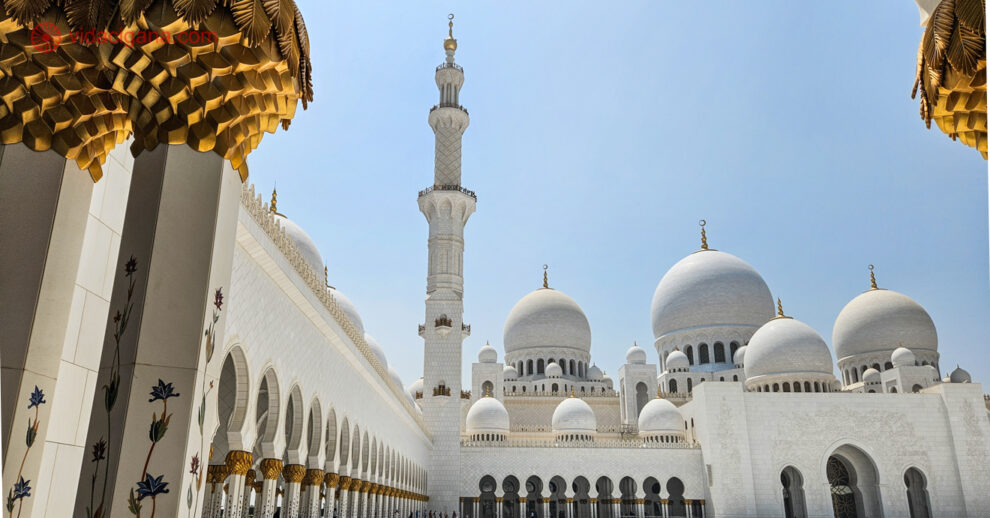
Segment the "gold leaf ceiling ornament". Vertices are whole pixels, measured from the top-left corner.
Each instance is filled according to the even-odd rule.
[[[23,143],[37,152],[52,149],[75,162],[98,180],[108,152],[133,134],[131,151],[134,155],[162,144],[186,144],[199,151],[214,151],[229,160],[245,180],[248,172],[245,158],[259,143],[264,133],[273,133],[280,124],[286,129],[300,100],[305,108],[313,96],[308,36],[300,11],[291,0],[2,0],[0,23],[0,143]],[[88,32],[144,33],[146,37],[96,42],[70,37]],[[39,36],[61,34],[53,46],[38,46]],[[168,35],[163,38],[147,37],[151,34]]]
[[[940,129],[954,140],[958,139],[968,146],[976,148],[984,158],[988,158],[987,118],[985,0],[942,0],[929,17],[918,51],[916,77],[912,93],[912,99],[920,92],[920,114],[929,129],[933,120]]]

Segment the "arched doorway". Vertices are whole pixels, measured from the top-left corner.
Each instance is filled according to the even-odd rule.
[[[519,495],[520,485],[517,478],[510,475],[503,480],[502,487],[504,493],[503,497],[501,518],[520,518],[519,507]]]
[[[597,499],[597,514],[598,518],[619,518],[613,515],[613,506],[611,505],[613,488],[611,480],[606,477],[601,477],[596,481]]]
[[[620,517],[634,517],[638,516],[636,505],[636,482],[630,477],[626,476],[621,479],[619,484],[620,498]]]
[[[668,480],[666,486],[668,494],[668,516],[671,518],[681,518],[686,517],[686,508],[684,498],[684,484],[677,478],[675,477]]]
[[[830,486],[830,494],[835,518],[870,518],[883,516],[878,483],[878,477],[875,465],[865,452],[851,445],[845,445],[836,449],[826,462],[826,477]]]
[[[798,470],[792,466],[787,466],[781,473],[780,477],[782,488],[784,511],[785,518],[806,518],[806,510],[803,486],[803,478]]]
[[[574,492],[573,503],[573,518],[591,518],[590,495],[589,497],[590,483],[584,476],[578,476],[572,483],[572,491]]]
[[[550,518],[566,518],[566,483],[563,478],[559,476],[554,476],[550,481],[548,485],[551,495],[549,505],[549,514]]]
[[[656,478],[650,477],[644,481],[643,486],[645,495],[644,504],[644,516],[654,518],[658,518],[662,516],[662,510],[660,493],[661,491],[661,485]]]
[[[650,396],[648,388],[645,383],[639,382],[636,386],[636,405],[637,411],[636,415],[637,419],[643,408],[650,400]]]
[[[487,475],[483,477],[479,483],[480,496],[479,500],[480,518],[495,518],[495,496],[496,482],[493,477]]]
[[[905,472],[904,477],[909,509],[911,518],[931,518],[928,493],[926,488],[927,484],[924,475],[916,468],[912,467]]]
[[[540,478],[536,476],[532,476],[527,479],[525,487],[526,495],[525,518],[544,518],[541,502],[541,496],[543,484]]]

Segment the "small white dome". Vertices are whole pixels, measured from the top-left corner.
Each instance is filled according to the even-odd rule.
[[[833,344],[835,348],[836,358],[840,361],[847,357],[867,353],[892,351],[900,345],[915,351],[937,351],[937,333],[932,319],[922,306],[909,297],[895,291],[883,289],[871,289],[852,299],[841,311],[836,319],[833,330]]]
[[[640,414],[638,422],[639,434],[679,434],[683,433],[684,421],[682,416],[676,406],[666,399],[654,398],[643,407]]]
[[[383,366],[387,365],[387,362],[384,350],[374,337],[367,333],[365,333],[364,337],[365,341],[371,349],[373,353],[379,361]]]
[[[506,380],[514,380],[518,379],[518,373],[516,369],[511,365],[506,365],[503,370],[503,378]]]
[[[736,350],[733,358],[733,362],[735,366],[743,366],[745,361],[745,357],[747,346],[745,345]]]
[[[880,383],[880,372],[873,368],[869,368],[864,371],[862,375],[862,379],[867,383]]]
[[[915,366],[916,358],[913,352],[904,347],[899,347],[894,350],[891,356],[891,360],[893,367],[898,368],[896,367]]]
[[[957,365],[957,367],[950,373],[949,378],[951,383],[971,383],[971,377],[968,372]]]
[[[551,378],[558,378],[562,376],[562,369],[557,363],[553,362],[548,364],[545,370],[546,377]]]
[[[302,256],[313,269],[315,273],[322,273],[324,266],[321,253],[315,243],[301,227],[284,216],[277,214],[274,217],[275,221],[281,225],[285,232],[287,237],[292,241],[299,250]]]
[[[574,349],[583,353],[590,353],[591,333],[587,318],[578,304],[571,298],[558,290],[547,288],[541,288],[530,293],[517,302],[510,312],[505,324],[503,342],[506,355],[518,351],[527,349],[562,348]]]
[[[690,367],[690,363],[686,354],[679,350],[675,350],[668,355],[666,362],[666,366],[668,370],[675,369],[686,369]]]
[[[510,424],[509,415],[503,404],[497,398],[491,397],[482,397],[475,402],[470,408],[466,417],[466,430],[469,434],[478,433],[496,433],[507,434],[510,429]]]
[[[406,391],[412,399],[416,400],[416,393],[423,393],[424,382],[424,378],[420,377],[409,385],[406,389]]]
[[[396,384],[398,387],[402,388],[403,386],[401,378],[398,373],[392,365],[388,365],[387,370],[390,377]]]
[[[356,327],[359,334],[363,336],[365,333],[362,320],[356,308],[353,304],[344,294],[332,287],[328,287],[327,290],[337,305],[346,316],[351,323]]]
[[[774,306],[770,292],[764,280],[754,268],[744,261],[728,253],[712,250],[693,253],[684,258],[668,270],[657,286],[651,303],[651,317],[654,339],[680,330],[721,325],[738,325],[759,327],[774,316]]]
[[[497,360],[497,351],[490,344],[486,343],[479,351],[478,356],[478,361],[481,363],[495,363]]]
[[[587,376],[589,380],[594,381],[601,381],[603,377],[603,374],[600,368],[593,364],[588,370]]]
[[[611,377],[605,373],[603,373],[601,382],[602,381],[608,388],[613,388],[613,381]]]
[[[828,347],[820,335],[808,325],[791,318],[775,318],[759,328],[749,341],[744,370],[747,380],[761,376],[780,374],[812,373],[832,375],[832,358]]]
[[[626,364],[645,364],[647,359],[646,351],[634,343],[634,345],[627,350],[626,355]]]
[[[594,433],[597,427],[595,414],[589,405],[584,400],[574,397],[570,397],[564,399],[556,408],[552,416],[552,428],[553,432],[573,432]]]

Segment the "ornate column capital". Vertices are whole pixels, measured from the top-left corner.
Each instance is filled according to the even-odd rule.
[[[263,488],[263,483],[262,481],[258,481],[253,483],[253,489],[254,489],[256,493],[260,494],[262,492]]]
[[[336,473],[325,473],[324,477],[324,481],[325,485],[329,488],[334,488],[338,485],[339,477]]]
[[[341,490],[349,490],[352,482],[352,478],[345,476],[340,476],[339,479],[339,486]]]
[[[319,486],[322,484],[324,476],[324,471],[317,469],[310,469],[306,471],[304,480],[303,481],[304,484],[310,486]]]
[[[543,498],[542,497],[541,502],[545,504],[550,502],[550,498]],[[595,503],[594,498],[593,500],[592,498],[591,503]],[[477,501],[480,499],[476,498],[475,497],[475,501]]]
[[[250,452],[238,450],[231,450],[226,456],[225,462],[230,475],[246,475],[253,463],[253,456]]]
[[[662,499],[660,500],[663,505],[667,505],[669,502],[669,500],[667,499]]]
[[[685,499],[684,501],[686,505],[691,505],[693,502],[693,500],[689,499]]]
[[[279,459],[265,458],[260,462],[259,467],[265,480],[276,480],[282,471],[283,466],[283,462]]]
[[[290,464],[284,466],[282,470],[282,475],[287,483],[301,483],[306,473],[305,466],[298,464]]]
[[[250,469],[245,476],[245,486],[251,486],[255,483],[256,477],[256,472],[254,469]]]
[[[368,493],[372,487],[373,483],[369,481],[363,481],[361,485],[360,491],[363,493]]]
[[[635,503],[641,505],[645,503],[645,499],[637,499],[636,498]]]

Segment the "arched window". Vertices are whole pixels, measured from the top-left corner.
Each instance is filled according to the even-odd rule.
[[[555,383],[551,385],[551,390],[553,393],[557,393],[558,391],[558,385],[559,384]]]
[[[688,393],[691,393],[692,391],[692,381],[689,377],[687,380],[687,389]]]
[[[852,373],[853,375],[853,381],[854,383],[859,381],[858,371],[857,369],[853,369]]]
[[[738,342],[734,341],[730,343],[730,356],[729,360],[730,362],[734,360],[734,356],[739,346]]]
[[[720,342],[716,342],[714,345],[714,357],[715,363],[722,363],[726,362],[724,345]]]
[[[886,363],[885,361],[884,368],[885,370],[893,368],[892,363],[893,362],[888,361]]]
[[[568,373],[569,374],[573,376],[575,373],[575,361],[570,359]]]
[[[917,393],[924,388],[919,384],[914,384],[912,388],[912,392]]]
[[[807,392],[811,392],[812,390],[810,382],[806,382],[808,381],[804,382],[804,391]]]
[[[710,363],[710,359],[709,354],[708,345],[703,343],[699,345],[699,364],[705,364]]]
[[[911,518],[931,518],[928,493],[926,487],[926,480],[922,473],[917,469],[913,467],[907,470],[904,475],[909,510]]]
[[[522,386],[521,390],[524,394],[526,391],[526,386]]]
[[[737,382],[739,381],[738,379],[738,375],[733,375],[733,381]]]
[[[544,374],[545,370],[544,369],[545,365],[543,359],[538,359],[537,362],[537,373],[540,374]]]
[[[783,392],[791,392],[790,388],[790,384],[789,382],[785,382],[781,385],[783,385]]]
[[[881,371],[882,370],[879,363],[874,363],[871,367],[876,370],[879,371]]]
[[[482,395],[489,394],[493,394],[494,392],[494,387],[491,381],[485,381],[482,385],[481,387]]]
[[[670,381],[669,379],[669,392],[672,393],[676,393],[677,391],[677,383],[675,379],[671,379]]]
[[[527,374],[530,375],[534,374],[534,367],[533,360],[528,360],[527,363]]]
[[[805,518],[806,514],[806,510],[803,486],[803,479],[799,471],[791,466],[787,466],[781,473],[780,477],[782,488],[785,518]]]
[[[772,391],[775,392],[779,392],[779,385],[776,383],[774,383],[773,386]]]
[[[801,382],[795,382],[794,385],[794,392],[801,392]]]
[[[689,362],[689,365],[694,365],[694,360],[692,346],[691,347],[690,345],[686,347],[685,353],[688,358]]]

